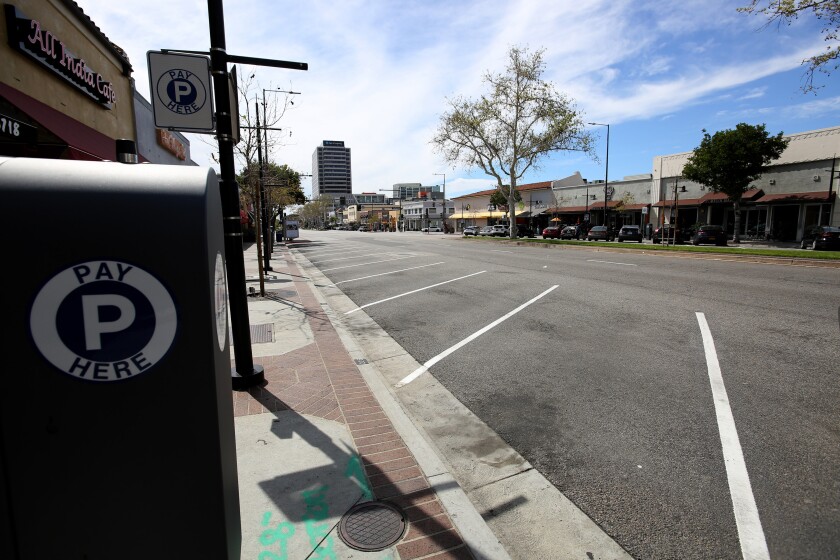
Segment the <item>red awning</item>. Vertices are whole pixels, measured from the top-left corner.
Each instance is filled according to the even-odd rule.
[[[711,192],[700,198],[700,204],[719,203],[725,203],[729,202],[729,197],[725,193],[719,192],[717,193]],[[763,194],[763,190],[756,188],[751,188],[743,193],[741,200],[747,202],[754,200],[757,197]]]
[[[659,201],[652,205],[655,207],[668,207],[676,205],[681,206],[699,206],[701,199],[699,198],[695,198],[691,199],[678,199],[675,205],[675,200],[672,199]]]
[[[116,149],[115,140],[27,95],[5,84],[0,83],[0,94],[21,111],[68,144],[72,159],[101,160],[116,161]]]
[[[830,200],[828,191],[817,191],[815,192],[777,193],[765,195],[758,199],[755,203],[777,203],[792,202],[796,203],[801,202],[828,202],[836,196],[833,192]]]

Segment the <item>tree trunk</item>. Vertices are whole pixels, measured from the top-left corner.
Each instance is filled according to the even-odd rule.
[[[740,233],[739,235],[741,216],[740,199],[733,201],[734,209],[734,226],[733,243],[738,244],[740,243]]]
[[[515,215],[515,207],[516,203],[515,198],[516,188],[516,182],[512,175],[513,175],[513,170],[511,170],[511,183],[509,188],[508,199],[509,219],[510,223],[509,232],[509,238],[514,239],[517,237]]]

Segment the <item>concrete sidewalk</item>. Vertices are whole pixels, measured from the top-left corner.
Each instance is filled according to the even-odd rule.
[[[311,281],[304,276],[285,245],[277,243],[265,279],[266,297],[248,296],[254,362],[265,367],[265,384],[244,392],[233,392],[242,528],[242,557],[262,560],[320,558],[325,559],[363,558],[505,559],[509,556],[456,482],[449,475],[430,484],[429,465],[439,465],[439,459],[381,383],[371,373],[363,358],[353,358],[330,318],[330,310],[317,298]],[[244,251],[247,283],[259,294],[256,245]],[[351,507],[380,499],[397,506],[398,510],[363,508],[340,523]],[[350,539],[339,538],[341,528]],[[444,470],[432,467],[436,474]]]

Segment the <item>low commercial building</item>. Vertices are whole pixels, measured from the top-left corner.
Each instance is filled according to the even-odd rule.
[[[117,161],[117,139],[134,142],[139,162],[191,165],[189,142],[182,134],[155,128],[151,105],[135,90],[130,61],[124,51],[110,40],[73,0],[52,0],[40,2],[19,0],[3,5],[4,25],[0,26],[0,117],[0,156],[107,161]]]
[[[75,2],[68,0],[33,2],[17,0],[4,5],[4,25],[0,27],[0,116],[4,120],[0,137],[0,154],[9,156],[85,160],[116,160],[116,139],[136,140],[131,73],[132,67],[125,53],[108,39]]]
[[[516,212],[517,224],[529,223],[537,229],[552,223],[604,225],[618,228],[624,225],[639,225],[648,231],[664,223],[686,228],[701,224],[722,225],[731,236],[734,232],[734,205],[725,194],[711,192],[707,187],[684,179],[681,174],[692,152],[653,157],[653,172],[628,176],[616,181],[588,181],[577,173],[563,179],[517,186],[523,199]],[[840,152],[840,126],[786,135],[790,142],[780,159],[773,162],[768,171],[752,184],[741,200],[740,236],[748,239],[799,242],[807,230],[816,225],[840,225],[840,214],[836,202],[836,179],[840,173],[835,155]],[[504,208],[492,208],[489,201],[496,188],[453,198],[455,211],[452,217],[459,232],[467,225],[481,226],[508,222],[509,214]]]
[[[840,214],[837,210],[835,178],[840,172],[840,166],[835,165],[835,155],[840,152],[840,127],[832,127],[784,136],[791,141],[780,159],[773,162],[768,172],[754,182],[742,198],[741,207],[740,235],[747,238],[766,239],[789,242],[801,240],[805,231],[816,225],[840,225]],[[705,186],[681,178],[682,170],[692,152],[654,157],[652,190],[654,223],[676,223],[685,227],[698,223],[722,225],[731,236],[734,232],[734,205],[724,194],[710,192]]]

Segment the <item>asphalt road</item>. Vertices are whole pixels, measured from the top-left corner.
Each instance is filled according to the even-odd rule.
[[[840,557],[840,386],[840,270],[700,259],[638,253],[516,246],[469,240],[441,234],[302,231],[302,238],[317,242],[297,249],[422,364],[541,295],[534,301],[436,362],[425,375],[433,375],[635,558],[740,558],[765,545],[770,558],[822,559]],[[708,343],[704,344],[700,324],[707,323],[725,394],[713,392]],[[736,468],[741,450],[743,474]]]

